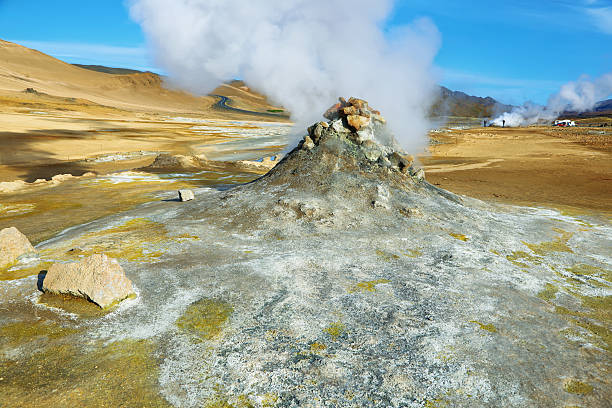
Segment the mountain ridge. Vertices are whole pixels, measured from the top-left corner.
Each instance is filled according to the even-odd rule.
[[[430,113],[433,117],[449,116],[488,118],[512,110],[515,106],[504,104],[489,96],[485,97],[473,96],[461,91],[454,91],[440,85],[438,100],[432,106]]]
[[[559,118],[582,119],[589,119],[606,116],[612,117],[612,99],[607,99],[597,103],[594,108],[588,111],[584,112],[578,112],[568,111],[563,113]]]
[[[439,90],[439,95],[431,110],[431,116],[454,116],[477,117],[488,117],[511,110],[514,106],[502,103],[489,96],[485,97],[473,96],[461,91],[454,91],[440,85]],[[124,75],[140,73],[145,72],[126,68],[118,68],[99,65],[92,65],[72,64],[81,68],[103,73],[119,75]],[[248,87],[243,81],[237,80],[227,82],[239,87]],[[160,74],[150,73],[156,75]]]
[[[10,55],[3,57],[6,68],[0,67],[0,80],[4,69],[6,88],[15,91],[33,87],[29,84],[42,86],[40,79],[48,83],[58,83],[56,78],[67,73],[71,79],[77,79],[85,84],[87,88],[95,90],[95,102],[110,104],[118,97],[127,106],[134,105],[134,96],[130,92],[139,91],[145,99],[162,95],[163,103],[153,103],[156,110],[171,106],[175,109],[193,110],[203,102],[200,98],[187,92],[164,88],[164,76],[153,72],[127,68],[98,65],[70,64],[38,51],[13,43],[0,40],[0,50]],[[513,109],[514,105],[504,104],[489,96],[483,97],[471,95],[461,91],[453,90],[443,86],[439,86],[438,96],[428,112],[431,117],[444,117],[448,116],[478,118],[490,118]],[[245,108],[251,105],[267,105],[265,96],[257,93],[241,80],[234,80],[220,85],[213,93],[231,97],[238,108]],[[598,103],[593,110],[581,113],[573,112],[565,112],[561,117],[590,118],[601,116],[612,116],[612,98]],[[27,51],[30,56],[17,65],[27,68],[20,72],[13,63],[26,56]],[[91,91],[76,96],[83,98],[91,97]],[[42,88],[43,92],[54,94],[53,89]],[[267,111],[271,106],[261,106],[260,110]],[[31,59],[37,60],[39,64],[30,64]],[[49,72],[44,72],[47,63]],[[103,91],[106,95],[101,95],[98,91]],[[34,78],[38,84],[32,84]],[[70,82],[66,77],[63,82]],[[103,87],[98,85],[104,81]],[[112,91],[112,96],[106,94]]]

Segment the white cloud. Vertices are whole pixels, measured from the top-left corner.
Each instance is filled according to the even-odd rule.
[[[553,14],[559,14],[554,17],[559,18],[566,22],[571,22],[571,24],[566,25],[566,29],[585,29],[591,31],[595,31],[607,34],[612,34],[612,6],[610,0],[553,0],[554,7],[548,7],[548,11],[540,17],[550,19]]]
[[[607,34],[612,34],[612,7],[599,7],[595,8],[586,8],[585,13],[593,19],[595,26],[599,28],[603,32]]]

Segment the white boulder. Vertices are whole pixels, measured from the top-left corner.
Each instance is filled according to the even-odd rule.
[[[178,192],[180,201],[184,202],[187,201],[193,200],[195,199],[194,194],[192,190],[185,189],[183,190],[179,190]]]
[[[34,248],[29,241],[27,237],[14,227],[0,229],[0,269],[4,269],[9,267],[16,263],[19,257],[25,254],[35,252]]]
[[[60,294],[66,294],[87,299],[105,309],[135,294],[131,281],[126,277],[123,269],[116,259],[110,258],[103,254],[94,254],[77,263],[55,263],[49,269],[42,283],[42,290],[49,293]]]

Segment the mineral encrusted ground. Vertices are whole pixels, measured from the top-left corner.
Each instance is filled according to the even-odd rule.
[[[89,347],[93,340],[107,342],[146,339],[159,363],[160,394],[173,406],[391,407],[478,407],[573,406],[606,407],[612,398],[610,317],[612,228],[605,221],[578,219],[549,210],[494,206],[439,190],[425,182],[393,140],[385,140],[384,123],[371,120],[363,136],[342,116],[312,127],[308,138],[262,179],[229,190],[197,189],[195,201],[180,203],[172,200],[146,204],[137,209],[73,229],[39,246],[38,250],[62,252],[104,238],[105,231],[153,225],[164,237],[147,243],[136,229],[121,237],[122,244],[140,248],[129,253],[143,256],[120,260],[128,276],[140,291],[138,299],[125,301],[114,312],[81,325],[83,332],[75,338],[76,347]],[[33,296],[32,279],[2,287],[1,307],[8,307],[8,299]]]

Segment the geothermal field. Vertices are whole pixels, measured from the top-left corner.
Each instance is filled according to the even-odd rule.
[[[383,106],[347,94],[318,106],[328,95],[303,92],[281,105],[272,101],[301,88],[252,88],[248,81],[218,82],[211,92],[199,97],[152,73],[77,67],[14,43],[0,40],[0,407],[611,407],[612,399],[612,112],[567,116],[578,126],[552,127],[550,117],[564,117],[558,101],[539,108],[511,107],[497,114],[479,98],[444,100],[445,107],[456,102],[456,114],[415,117],[402,113],[413,97],[384,99]],[[483,115],[457,115],[470,102],[483,109]],[[421,143],[405,135],[421,132]]]

